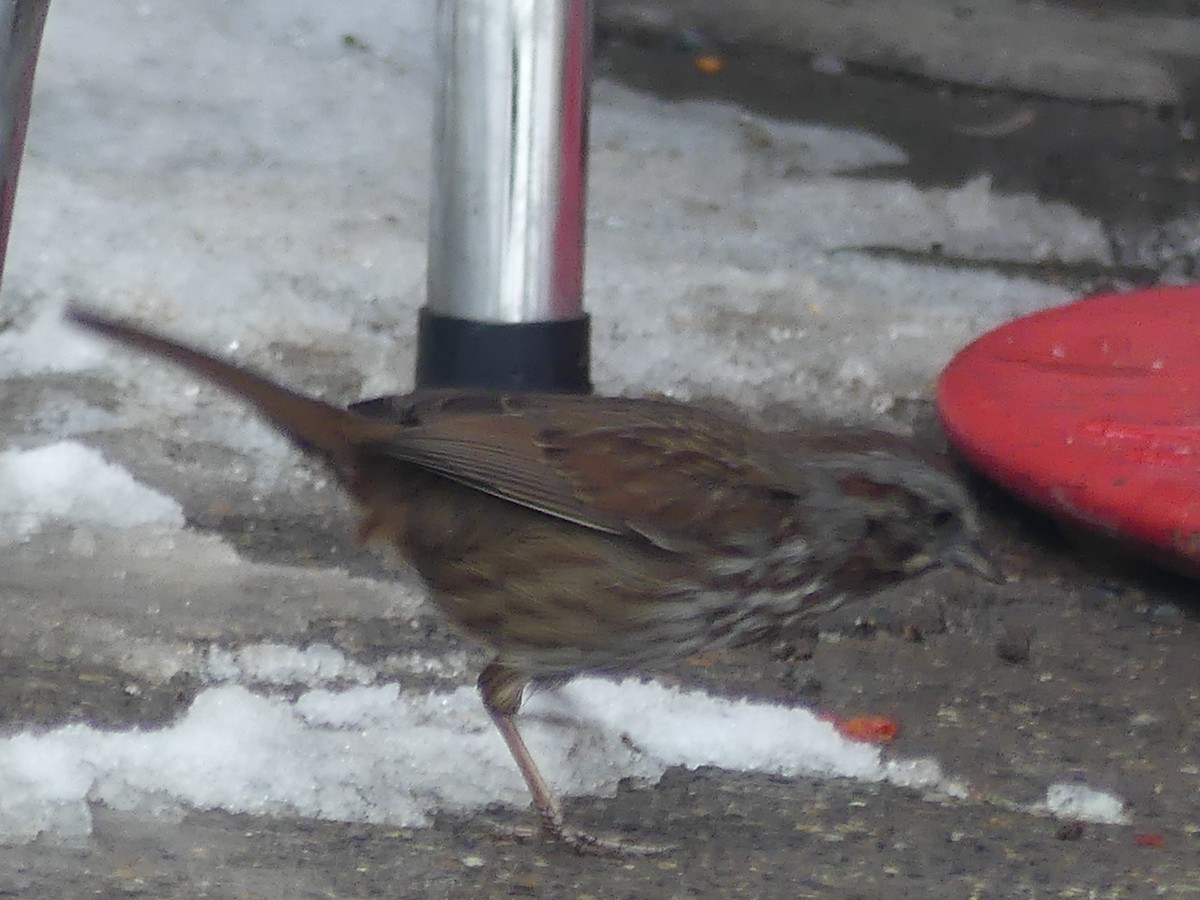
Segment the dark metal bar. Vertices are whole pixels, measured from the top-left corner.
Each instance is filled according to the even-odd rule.
[[[3,273],[12,215],[30,108],[32,88],[43,28],[50,0],[3,0],[0,4],[0,139],[3,150],[2,170],[0,174],[0,279]]]

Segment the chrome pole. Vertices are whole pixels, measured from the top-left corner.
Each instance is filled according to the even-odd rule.
[[[586,155],[592,18],[591,0],[438,0],[437,43],[441,76],[436,102],[427,304],[421,315],[417,380],[425,387],[450,384],[579,391],[588,389],[588,321],[582,306]]]
[[[0,138],[3,155],[0,174],[0,278],[3,273],[19,171],[22,158],[38,51],[50,0],[1,0],[0,5]]]

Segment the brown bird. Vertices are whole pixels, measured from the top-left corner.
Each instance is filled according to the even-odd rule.
[[[450,621],[496,654],[477,680],[482,699],[529,787],[545,833],[582,851],[613,852],[635,848],[566,827],[559,802],[540,774],[515,724],[525,689],[532,684],[561,682],[582,672],[643,669],[704,651],[741,646],[783,634],[805,618],[943,564],[962,565],[991,578],[992,571],[978,547],[978,524],[967,494],[944,467],[893,436],[877,432],[767,433],[690,404],[665,400],[441,390],[370,400],[342,409],[292,391],[268,379],[161,336],[78,308],[67,317],[96,332],[178,363],[246,400],[301,449],[322,459],[364,511],[359,538],[384,542],[413,565]]]

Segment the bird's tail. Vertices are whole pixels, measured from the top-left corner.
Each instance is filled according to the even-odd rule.
[[[325,457],[339,469],[353,464],[363,444],[385,439],[394,433],[395,427],[298,393],[253,372],[166,337],[72,305],[65,313],[68,320],[111,339],[170,360],[252,404],[269,422],[304,450]]]

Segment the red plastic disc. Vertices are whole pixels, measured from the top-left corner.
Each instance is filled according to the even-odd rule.
[[[949,438],[972,464],[1012,491],[1053,514],[1119,538],[1131,539],[1170,563],[1193,572],[1200,571],[1200,285],[1093,297],[1013,321],[977,339],[953,359],[939,378],[937,401]]]

